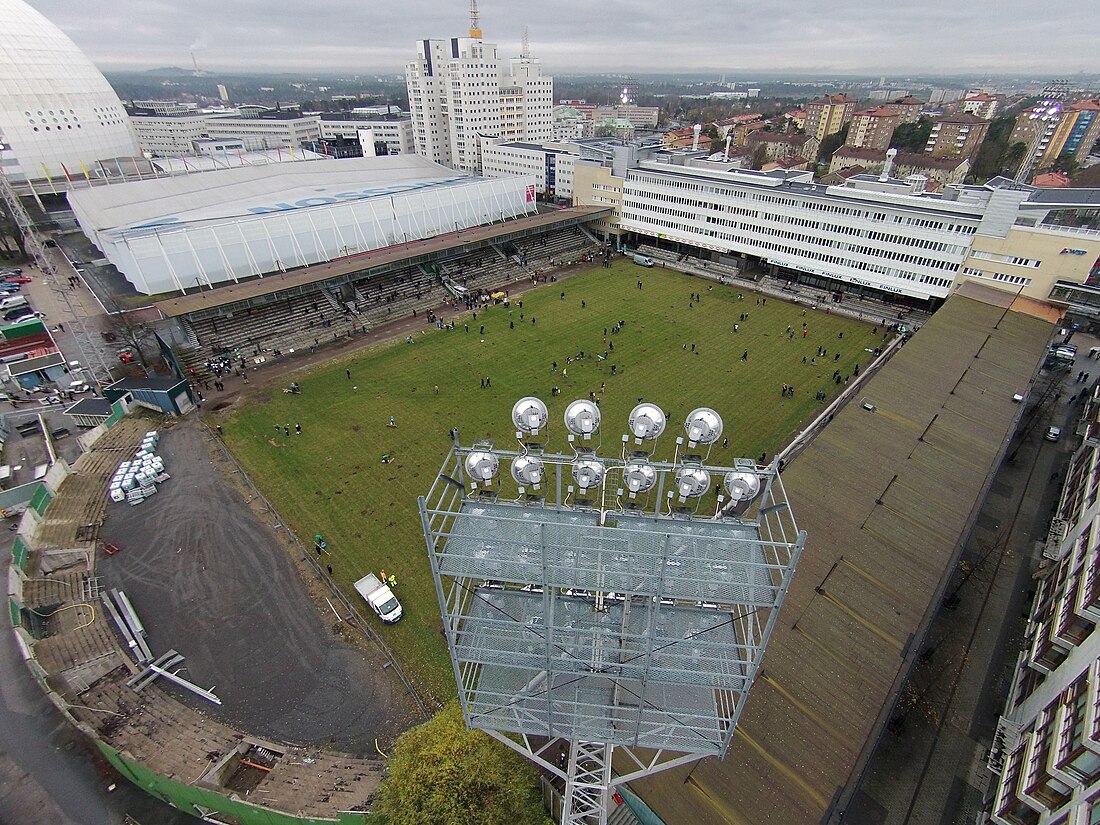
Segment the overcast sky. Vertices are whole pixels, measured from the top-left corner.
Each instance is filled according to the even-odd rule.
[[[550,72],[715,70],[751,76],[752,72],[877,73],[1002,73],[1060,76],[1100,71],[1093,0],[1082,3],[1037,2],[1033,0],[924,0],[898,4],[885,0],[757,0],[737,4],[699,0],[481,0],[480,7],[485,40],[499,44],[503,58],[519,53],[523,25],[528,27],[532,52]],[[466,0],[314,0],[28,0],[72,38],[103,69],[189,66],[191,49],[203,70],[398,70],[413,54],[416,39],[463,36],[469,24]]]

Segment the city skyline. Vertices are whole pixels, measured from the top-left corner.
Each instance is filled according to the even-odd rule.
[[[607,8],[570,0],[552,4],[480,3],[484,40],[499,44],[502,58],[519,54],[523,27],[528,27],[532,53],[555,73],[591,71],[779,71],[837,73],[973,73],[1100,74],[1091,36],[1075,7],[1043,7],[1020,0],[978,0],[965,4],[936,0],[900,11],[866,0],[839,0],[831,5],[798,0],[776,0],[765,9],[722,15],[698,0],[679,3],[674,16],[663,6],[628,0]],[[230,4],[199,0],[180,5],[162,0],[152,6],[132,0],[94,0],[78,5],[59,0],[29,0],[31,5],[60,27],[101,69],[116,70],[191,65],[192,53],[200,68],[209,71],[273,70],[397,71],[412,57],[417,39],[465,36],[468,5],[460,0],[408,0],[399,13],[378,13],[350,0],[331,0],[322,8],[281,2]]]

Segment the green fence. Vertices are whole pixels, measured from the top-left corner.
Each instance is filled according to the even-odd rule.
[[[223,796],[214,791],[182,783],[160,775],[141,764],[125,758],[107,744],[97,740],[96,746],[121,774],[149,794],[169,803],[193,816],[201,816],[200,807],[204,810],[215,811],[236,817],[242,825],[367,825],[371,820],[365,814],[353,813],[341,813],[335,818],[299,817],[262,808]]]
[[[19,627],[21,624],[21,606],[13,599],[9,597],[9,607],[11,623],[13,627]]]
[[[109,417],[103,422],[108,429],[113,426],[125,417],[126,411],[121,401],[114,401],[111,406],[112,411]]]
[[[21,537],[17,537],[12,548],[12,563],[22,571],[26,571],[26,566],[30,550]]]
[[[47,508],[52,499],[52,495],[43,483],[35,492],[30,501],[28,507],[40,515],[44,515]]]

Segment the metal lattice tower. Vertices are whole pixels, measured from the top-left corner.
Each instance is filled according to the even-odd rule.
[[[31,255],[46,281],[50,285],[58,299],[64,302],[68,308],[72,319],[69,323],[73,329],[75,341],[83,363],[91,370],[100,388],[113,380],[98,348],[92,344],[82,316],[74,310],[66,290],[60,288],[59,276],[29,214],[4,173],[0,170],[0,196],[20,231],[26,251]],[[89,357],[89,349],[96,357],[96,364]]]
[[[625,435],[620,455],[608,458],[571,439],[574,455],[552,453],[526,436],[516,450],[501,450],[488,441],[462,447],[456,436],[454,445],[428,495],[418,501],[461,705],[467,725],[489,733],[565,783],[562,824],[602,825],[607,821],[610,792],[618,785],[704,757],[726,753],[805,540],[790,511],[777,468],[738,458],[732,467],[710,466],[701,455],[682,455],[682,438],[671,461],[657,461],[644,450],[632,450]],[[511,480],[497,480],[499,465],[511,462]]]
[[[470,6],[469,10],[470,20],[469,36],[474,39],[481,39],[483,35],[480,23],[480,14],[478,9],[476,0],[470,0]]]

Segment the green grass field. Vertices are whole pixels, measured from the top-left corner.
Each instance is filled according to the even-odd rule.
[[[834,368],[846,375],[867,363],[883,332],[853,320],[771,299],[759,306],[755,294],[697,279],[622,261],[609,270],[602,268],[528,292],[509,307],[495,306],[477,313],[477,320],[456,316],[456,330],[440,332],[427,324],[412,345],[398,340],[296,375],[303,394],[289,396],[276,387],[223,423],[226,441],[257,484],[305,544],[319,531],[327,540],[335,577],[344,588],[370,570],[395,573],[405,616],[395,627],[378,626],[411,677],[438,702],[456,694],[415,501],[427,491],[449,448],[448,430],[457,426],[463,444],[486,436],[509,448],[515,444],[509,411],[519,397],[536,394],[551,411],[551,448],[566,449],[562,412],[570,401],[593,391],[600,395],[605,443],[618,444],[631,408],[643,397],[671,413],[664,445],[670,455],[686,414],[696,406],[711,406],[723,416],[730,447],[712,452],[711,463],[731,463],[733,458],[769,456],[821,407],[813,397],[819,389],[835,395]],[[605,351],[604,328],[614,348],[602,362],[591,356]],[[783,383],[796,387],[794,399],[780,397]],[[274,433],[283,424],[290,424],[291,436]],[[384,452],[395,455],[395,463],[381,465]],[[619,319],[627,322],[619,334],[610,334]],[[829,353],[811,365],[820,345]],[[302,424],[303,436],[294,435],[294,423]],[[481,389],[480,381],[491,377],[491,388]],[[561,396],[551,397],[551,387],[561,386]],[[582,350],[587,358],[566,364]],[[391,414],[398,426],[386,427]]]

